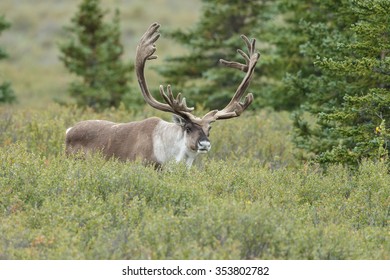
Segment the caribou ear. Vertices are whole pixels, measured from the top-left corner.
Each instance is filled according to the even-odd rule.
[[[184,127],[187,123],[188,121],[184,118],[178,115],[174,114],[173,115],[173,122],[178,125],[182,127]]]

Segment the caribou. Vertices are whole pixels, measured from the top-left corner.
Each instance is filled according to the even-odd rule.
[[[221,110],[213,110],[207,113],[202,117],[198,117],[193,114],[194,108],[187,106],[185,98],[179,93],[174,97],[170,84],[165,88],[161,85],[159,90],[164,102],[160,102],[153,97],[148,88],[144,72],[146,62],[157,58],[155,42],[159,39],[160,35],[157,30],[161,27],[158,23],[153,23],[142,36],[136,50],[135,68],[138,81],[145,102],[155,109],[173,114],[173,122],[168,122],[156,117],[151,117],[144,120],[125,123],[116,123],[104,120],[86,120],[78,123],[66,130],[66,154],[87,154],[100,151],[107,159],[113,157],[123,161],[130,161],[141,160],[145,163],[160,166],[168,161],[185,162],[189,168],[197,156],[210,151],[211,145],[209,137],[212,122],[238,117],[246,110],[253,100],[253,94],[249,93],[244,97],[245,92],[248,87],[253,76],[255,66],[260,56],[255,47],[256,39],[249,40],[245,35],[240,35],[247,47],[248,53],[238,48],[238,52],[244,59],[246,64],[220,59],[220,65],[240,70],[246,73],[229,103]]]

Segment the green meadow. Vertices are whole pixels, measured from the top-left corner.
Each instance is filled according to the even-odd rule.
[[[210,137],[212,147],[209,154],[200,156],[189,170],[182,164],[169,163],[160,171],[137,162],[104,161],[99,154],[83,160],[65,156],[65,130],[80,120],[97,119],[125,122],[156,116],[169,120],[171,116],[146,107],[135,112],[128,111],[122,108],[97,112],[59,105],[52,99],[67,100],[67,85],[73,78],[58,60],[57,42],[61,40],[62,26],[68,24],[80,1],[0,1],[0,9],[13,26],[0,36],[0,44],[9,53],[9,58],[0,63],[0,78],[11,82],[18,99],[17,105],[0,105],[0,259],[338,259],[390,259],[389,225],[390,209],[390,173],[383,162],[364,161],[357,170],[352,171],[340,165],[330,166],[325,170],[319,166],[300,161],[292,140],[292,123],[290,113],[266,109],[254,112],[246,111],[240,118],[215,122]],[[121,11],[123,37],[126,45],[126,59],[133,59],[137,39],[152,22],[157,21],[167,28],[184,28],[194,23],[200,11],[200,1],[179,1],[159,0],[145,6],[146,1],[119,1],[101,1],[112,11],[118,6]],[[185,50],[161,37],[158,48],[159,63],[163,63],[163,58]],[[159,83],[159,76],[151,70],[150,85],[156,94]]]
[[[213,147],[208,155],[200,156],[191,170],[179,164],[169,164],[159,171],[139,163],[124,163],[113,160],[105,161],[98,155],[84,160],[69,158],[64,155],[65,128],[77,120],[91,118],[118,120],[128,120],[128,112],[121,110],[96,113],[53,105],[44,110],[13,110],[2,108],[0,112],[0,233],[0,259],[389,259],[389,190],[390,175],[382,162],[364,162],[357,171],[352,172],[341,166],[331,166],[325,172],[319,167],[301,163],[295,160],[289,133],[291,129],[288,114],[264,110],[255,114],[249,113],[237,120],[223,121],[215,124],[211,136]],[[137,119],[153,114],[153,110],[146,110],[130,118]]]

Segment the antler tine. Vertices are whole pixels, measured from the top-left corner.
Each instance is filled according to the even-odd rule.
[[[161,84],[160,86],[160,93],[163,98],[167,103],[175,112],[179,114],[183,112],[189,113],[193,111],[195,109],[192,107],[188,107],[186,103],[186,99],[184,97],[182,98],[181,92],[180,94],[179,92],[175,99],[174,97],[170,85],[167,86],[167,90],[168,94],[165,93],[164,88]]]
[[[255,46],[256,40],[252,38],[252,43],[245,35],[241,35],[241,37],[244,41],[247,47],[249,56],[242,50],[237,48],[237,52],[243,57],[246,62],[246,64],[238,63],[240,62],[231,61],[227,61],[223,59],[220,59],[220,63],[225,66],[228,67],[238,69],[244,72],[248,72],[248,67],[250,63],[251,57],[256,54],[260,54],[256,53]]]
[[[251,93],[247,94],[243,102],[241,100],[245,92],[248,87],[253,76],[255,66],[260,56],[260,55],[256,50],[256,39],[249,40],[245,35],[241,35],[241,37],[245,43],[248,50],[248,54],[247,54],[239,48],[237,51],[245,60],[246,64],[241,63],[233,61],[227,61],[223,59],[220,59],[220,63],[225,66],[231,68],[237,69],[246,72],[245,76],[232,98],[228,105],[222,110],[212,114],[205,114],[208,118],[212,117],[213,120],[222,119],[227,119],[240,116],[242,112],[246,110],[253,100],[253,94]]]

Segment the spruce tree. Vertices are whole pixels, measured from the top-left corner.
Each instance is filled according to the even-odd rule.
[[[4,83],[0,83],[0,103],[10,103],[15,102],[16,98],[9,82],[2,82]],[[10,27],[10,24],[5,20],[4,16],[0,16],[0,34],[6,29]],[[0,60],[6,58],[7,56],[6,52],[1,48],[0,49]]]
[[[158,68],[159,73],[165,78],[165,83],[175,85],[191,101],[202,104],[209,108],[221,108],[227,104],[238,86],[242,79],[242,73],[229,69],[220,66],[218,62],[220,58],[231,60],[242,60],[240,55],[234,56],[234,50],[244,47],[240,37],[241,33],[258,39],[257,47],[260,53],[271,52],[272,47],[266,43],[265,31],[269,29],[270,19],[275,12],[275,5],[270,1],[212,0],[202,0],[203,4],[200,20],[191,28],[185,31],[179,30],[167,33],[171,38],[189,50],[187,54],[177,57],[169,58],[163,66]],[[270,55],[260,58],[260,62],[256,68],[256,78],[252,80],[250,88],[255,94],[255,99],[253,107],[265,105],[261,97],[263,93],[267,93],[273,83],[273,79],[267,79],[273,68],[266,65],[272,62]]]
[[[298,146],[313,154],[318,162],[326,164],[331,163],[341,163],[351,166],[357,166],[364,158],[389,160],[390,144],[389,124],[390,120],[390,59],[389,54],[390,36],[390,2],[386,0],[356,0],[352,1],[341,1],[337,9],[333,9],[332,16],[333,23],[325,19],[321,22],[304,22],[310,35],[310,41],[301,46],[302,51],[313,60],[317,73],[305,77],[297,76],[293,77],[292,89],[304,91],[308,99],[302,107],[303,111],[308,112],[316,117],[315,123],[310,125],[299,113],[295,117],[296,139]],[[320,3],[334,4],[339,1],[326,0]]]
[[[317,54],[317,50],[326,42],[322,40],[323,32],[319,27],[326,24],[331,30],[340,30],[354,22],[350,14],[340,11],[346,7],[342,3],[350,0],[329,0],[325,1],[321,0],[279,0],[274,3],[278,6],[277,17],[274,19],[276,23],[272,27],[268,41],[274,48],[274,53],[270,67],[274,68],[273,77],[275,81],[274,85],[268,92],[268,99],[272,101],[272,108],[284,110],[294,110],[299,108],[301,104],[307,101],[308,95],[305,86],[305,79],[311,76],[317,76],[322,74],[314,67],[313,60]],[[334,16],[337,9],[343,17]],[[313,26],[318,26],[318,30],[314,30]]]
[[[104,17],[108,12],[101,9],[99,0],[83,0],[76,15],[71,19],[72,25],[65,29],[70,37],[68,41],[60,45],[61,54],[60,58],[64,63],[67,69],[81,78],[70,84],[69,91],[70,95],[75,98],[78,105],[91,107],[97,109],[103,109],[109,107],[118,107],[124,96],[130,91],[128,83],[130,79],[130,73],[132,70],[132,65],[121,62],[123,51],[123,47],[120,41],[119,12],[117,9],[112,23],[108,23],[104,22]]]

